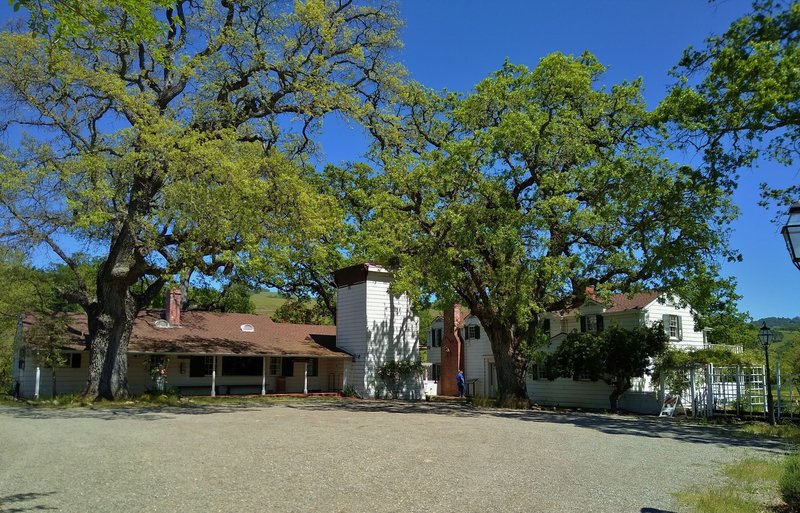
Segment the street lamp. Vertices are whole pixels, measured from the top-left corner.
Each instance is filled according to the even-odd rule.
[[[764,348],[765,354],[766,372],[765,377],[767,388],[767,405],[770,425],[775,425],[775,416],[773,404],[771,381],[771,376],[769,362],[768,348],[774,337],[773,333],[767,326],[765,320],[759,331],[758,337],[760,342]]]
[[[800,270],[800,201],[792,205],[789,210],[789,219],[782,229],[782,233],[785,239],[790,256],[795,266]]]

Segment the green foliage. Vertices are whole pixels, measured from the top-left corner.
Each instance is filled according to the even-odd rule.
[[[618,397],[631,387],[631,379],[650,373],[650,361],[662,354],[667,348],[668,338],[661,323],[657,323],[652,326],[625,329],[612,325],[597,335],[591,334],[570,333],[552,353],[543,356],[546,376],[552,380],[559,377],[570,377],[577,380],[581,376],[585,376],[594,381],[601,379],[614,387],[610,397],[611,409],[616,412]]]
[[[386,170],[371,189],[376,207],[366,225],[368,252],[397,271],[395,288],[417,295],[434,294],[445,302],[458,301],[479,318],[490,337],[498,374],[498,388],[505,394],[525,398],[526,347],[536,346],[541,313],[569,309],[582,305],[590,279],[597,280],[599,295],[648,289],[670,290],[686,282],[685,277],[701,273],[714,275],[717,258],[733,256],[726,244],[727,225],[734,215],[728,199],[713,183],[706,187],[696,170],[674,165],[663,157],[660,147],[646,145],[651,118],[641,97],[641,81],[625,82],[603,90],[597,85],[605,69],[590,53],[575,57],[557,53],[544,57],[534,69],[508,63],[478,84],[470,94],[435,93],[413,83],[401,92],[407,107],[375,130],[378,141],[374,151]]]
[[[335,112],[369,125],[385,88],[392,87],[404,71],[386,58],[398,44],[399,22],[395,5],[313,0],[302,2],[181,2],[172,9],[169,2],[130,0],[119,2],[39,2],[20,0],[16,4],[31,9],[35,34],[0,32],[0,86],[15,108],[4,111],[0,125],[21,141],[17,148],[0,148],[0,208],[1,242],[21,249],[48,248],[72,271],[76,299],[88,315],[93,358],[105,357],[113,361],[93,363],[87,393],[108,398],[127,395],[125,374],[112,371],[124,356],[130,323],[118,325],[159,296],[165,284],[195,271],[207,277],[230,276],[249,261],[270,260],[270,253],[305,240],[315,241],[342,227],[337,200],[323,195],[309,180],[308,158],[315,153],[314,140],[326,115]],[[84,257],[69,250],[84,245],[98,252],[96,279],[90,280],[79,269]],[[16,127],[32,125],[38,130],[24,135]]]
[[[330,311],[321,302],[308,299],[304,300],[295,298],[291,298],[284,301],[281,305],[275,312],[271,319],[277,322],[284,322],[306,324],[314,324],[327,325],[334,324],[335,319],[332,318]]]
[[[735,187],[739,169],[750,167],[760,158],[767,158],[790,167],[797,160],[800,137],[800,45],[800,4],[792,1],[756,0],[751,13],[734,21],[724,34],[708,38],[704,49],[687,49],[674,72],[679,81],[659,108],[660,115],[673,123],[675,140],[681,146],[702,150],[706,168],[706,175],[729,187]],[[785,190],[772,190],[762,185],[765,199],[776,199],[786,204],[796,200],[800,187],[796,185]]]
[[[420,361],[412,361],[404,360],[402,361],[390,361],[385,363],[379,367],[376,372],[376,376],[387,390],[391,393],[394,399],[398,399],[402,393],[402,389],[410,380],[418,378],[425,372]]]
[[[360,397],[358,393],[354,387],[349,384],[343,388],[342,394],[344,397],[353,398],[358,398]]]
[[[786,457],[785,462],[785,466],[783,474],[780,480],[780,489],[783,499],[792,511],[800,511],[800,453],[796,452]]]

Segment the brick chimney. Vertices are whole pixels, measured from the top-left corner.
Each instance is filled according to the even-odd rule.
[[[444,310],[443,317],[444,326],[441,347],[441,378],[439,384],[439,394],[445,396],[458,396],[458,391],[456,380],[456,375],[459,369],[463,369],[463,341],[459,333],[460,328],[462,327],[461,308],[459,304],[455,304]]]
[[[165,308],[165,318],[171,326],[180,326],[180,315],[182,303],[182,294],[180,288],[176,287],[168,289]]]

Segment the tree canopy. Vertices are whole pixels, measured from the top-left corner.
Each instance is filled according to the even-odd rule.
[[[756,0],[751,13],[734,21],[724,34],[708,37],[705,48],[688,48],[674,71],[679,81],[659,108],[660,114],[674,124],[675,141],[684,148],[693,148],[703,154],[706,175],[729,187],[735,187],[740,169],[752,166],[761,158],[770,159],[787,166],[793,166],[797,161],[800,143],[800,3],[774,0]],[[765,184],[762,188],[766,200],[773,199],[785,204],[798,200],[800,184],[784,189],[773,189]]]
[[[1,149],[0,241],[17,248],[46,247],[75,272],[77,299],[89,316],[91,360],[87,396],[113,398],[127,395],[127,343],[134,317],[174,277],[194,271],[207,275],[228,274],[252,255],[280,246],[292,232],[315,240],[339,220],[336,204],[307,186],[301,174],[315,148],[314,136],[323,116],[334,111],[366,122],[373,116],[385,83],[393,82],[403,71],[389,60],[397,43],[398,22],[394,5],[315,0],[290,3],[251,0],[231,2],[176,2],[163,8],[157,3],[93,3],[98,15],[83,30],[56,30],[60,18],[43,12],[51,3],[22,2],[45,27],[38,27],[36,38],[27,33],[0,33],[0,87],[10,107],[2,113],[2,127],[22,140],[18,147]],[[88,282],[78,271],[75,247],[101,258],[96,280]],[[136,24],[142,5],[164,30],[141,36]]]
[[[557,53],[544,57],[534,69],[509,63],[479,83],[471,94],[436,93],[412,84],[404,92],[404,105],[376,131],[376,153],[384,168],[371,230],[370,250],[398,269],[396,287],[413,292],[420,283],[427,293],[466,305],[480,320],[492,342],[500,394],[525,397],[526,347],[536,343],[540,313],[571,309],[583,303],[587,284],[596,283],[599,296],[618,291],[629,292],[645,288],[668,290],[683,284],[689,275],[714,273],[714,261],[720,256],[732,256],[725,241],[732,210],[723,192],[694,169],[673,164],[661,155],[658,144],[647,144],[652,120],[642,101],[640,81],[620,83],[606,90],[596,85],[605,68],[589,53],[576,58]]]

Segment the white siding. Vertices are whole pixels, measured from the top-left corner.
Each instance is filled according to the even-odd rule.
[[[88,373],[89,352],[81,352],[81,368],[62,367],[56,368],[56,393],[60,395],[77,393],[81,391],[86,384]],[[24,397],[33,397],[35,393],[36,379],[36,370],[38,363],[30,351],[26,352],[24,369],[17,369],[18,360],[15,354],[14,362],[16,374],[15,379],[20,381],[20,394]],[[39,391],[40,397],[48,397],[53,395],[52,372],[50,368],[44,367],[39,367],[40,374]]]
[[[655,301],[648,305],[646,309],[646,321],[649,326],[656,322],[662,321],[664,315],[676,315],[680,317],[682,330],[682,340],[674,339],[670,339],[670,344],[676,347],[685,348],[692,348],[699,349],[703,347],[703,336],[702,331],[695,331],[694,326],[694,318],[690,308],[686,307],[681,307],[677,301],[668,301],[663,304]]]
[[[398,296],[392,295],[389,290],[391,276],[387,273],[372,273],[368,274],[366,310],[367,324],[367,356],[364,363],[364,390],[366,395],[374,396],[376,384],[375,372],[380,366],[390,361],[419,360],[418,344],[419,330],[419,320],[412,314],[410,301],[406,295]],[[414,394],[419,397],[419,390]]]
[[[479,396],[495,396],[496,377],[489,376],[490,366],[494,361],[491,347],[491,343],[478,319],[473,316],[468,316],[464,322],[464,326],[480,326],[480,339],[466,339],[464,346],[464,367],[465,378],[468,382],[474,379],[479,380],[473,385],[469,385],[469,393],[474,393]],[[450,379],[455,380],[455,376],[443,376],[442,379]]]
[[[345,373],[345,386],[350,385],[356,387],[359,393],[363,393],[363,384],[365,380],[365,373],[366,369],[364,364],[367,352],[367,316],[366,312],[367,282],[337,288],[337,308],[336,345],[358,359],[347,367]],[[360,383],[362,388],[357,388]]]
[[[527,380],[527,386],[530,401],[535,404],[562,407],[574,407],[600,409],[608,409],[610,405],[609,398],[612,388],[602,381],[595,382],[589,381],[575,381],[571,379],[560,378],[553,381],[545,380],[534,380],[529,376]]]
[[[410,302],[406,295],[396,296],[389,293],[391,276],[389,272],[370,270],[366,282],[338,288],[337,315],[337,345],[357,358],[349,367],[345,382],[353,386],[359,394],[370,397],[374,397],[378,384],[375,375],[376,369],[388,361],[409,359],[419,361],[418,341],[419,333],[419,320],[411,313]],[[420,381],[419,387],[414,386],[408,393],[419,397],[422,386]]]

